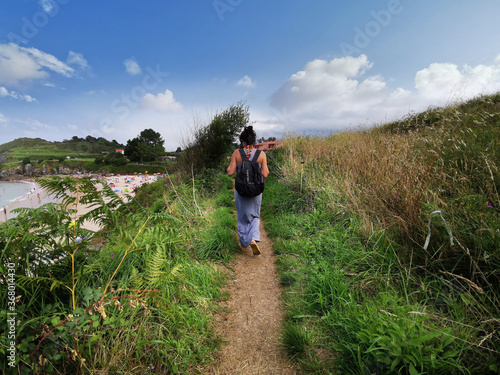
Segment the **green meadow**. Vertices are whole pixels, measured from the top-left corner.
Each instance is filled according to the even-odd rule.
[[[110,142],[103,138],[98,139],[88,136],[87,140],[82,138],[74,137],[70,140],[65,140],[61,142],[52,142],[37,138],[20,138],[5,144],[0,145],[0,154],[3,154],[4,162],[16,162],[24,160],[34,161],[55,160],[62,160],[68,157],[81,160],[91,160],[115,150],[117,148],[124,148],[115,141]]]
[[[288,135],[284,146],[267,153],[271,172],[263,198],[262,215],[268,235],[273,239],[286,316],[281,333],[281,345],[292,360],[309,374],[497,374],[500,370],[500,94],[411,115],[397,122],[367,129],[337,133],[322,137]],[[63,202],[36,209],[23,209],[19,216],[0,225],[0,265],[2,274],[0,368],[9,368],[10,333],[14,334],[16,344],[15,373],[90,374],[195,374],[196,369],[211,363],[222,339],[212,330],[216,315],[221,313],[220,301],[229,297],[223,290],[227,276],[218,265],[229,264],[238,250],[231,179],[223,174],[226,164],[193,177],[180,171],[140,188],[132,202],[125,204],[107,187],[99,187],[99,180],[64,178],[40,181],[44,188],[60,196]],[[7,291],[9,269],[15,269],[15,302],[11,305]],[[79,204],[93,205],[91,211],[75,221],[75,206]],[[84,219],[99,223],[103,229],[95,234],[82,228]],[[6,320],[15,312],[14,329]]]
[[[70,150],[55,150],[51,147],[43,148],[34,148],[36,149],[19,147],[10,152],[9,157],[13,159],[21,160],[26,157],[35,160],[41,160],[67,158],[65,157],[75,158],[83,160],[86,158],[88,159],[92,159],[98,156],[101,156],[101,154],[92,154],[77,152]]]

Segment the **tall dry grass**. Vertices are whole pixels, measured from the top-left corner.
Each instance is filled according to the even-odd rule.
[[[408,251],[399,255],[406,266],[427,266],[434,262],[444,264],[447,270],[470,278],[477,283],[479,279],[491,286],[498,280],[500,228],[499,212],[500,164],[500,95],[489,97],[481,97],[469,102],[448,107],[431,109],[425,113],[409,116],[401,121],[372,129],[339,133],[320,138],[299,136],[290,136],[286,139],[285,160],[282,171],[290,183],[295,183],[306,193],[320,196],[332,210],[347,210],[360,218],[364,232],[368,235],[374,230],[389,230],[395,241],[407,247]],[[431,235],[428,246],[424,246],[430,231]]]

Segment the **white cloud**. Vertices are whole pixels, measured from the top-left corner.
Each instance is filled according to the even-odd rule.
[[[167,89],[164,93],[158,93],[157,95],[149,94],[151,93],[146,94],[140,103],[141,107],[146,108],[152,109],[165,112],[176,111],[182,109],[182,105],[176,101],[174,97],[173,92]]]
[[[461,69],[453,64],[435,63],[415,73],[415,86],[412,90],[399,87],[390,88],[389,81],[379,75],[368,76],[367,72],[374,66],[364,54],[356,58],[352,57],[337,58],[330,61],[316,60],[307,63],[304,69],[292,75],[270,98],[270,104],[276,111],[274,115],[278,119],[275,123],[287,124],[289,130],[320,129],[334,130],[365,124],[373,124],[395,120],[407,114],[410,110],[420,111],[432,106],[446,105],[458,99],[463,100],[482,94],[487,94],[500,91],[500,57],[491,65],[466,66]]]
[[[74,77],[74,70],[70,67],[53,56],[34,48],[29,48],[21,47],[13,43],[8,44],[0,44],[0,83],[8,85],[15,85],[26,80],[35,80],[47,78],[49,74],[47,70],[52,71],[67,77]]]
[[[39,50],[35,48],[26,48],[18,46],[19,51],[29,56],[41,67],[46,68],[67,77],[71,77],[74,76],[74,70],[66,64],[59,60],[54,56]]]
[[[342,110],[338,105],[355,94],[361,88],[357,78],[372,66],[364,54],[358,58],[348,57],[340,58],[329,61],[321,60],[315,60],[308,63],[303,70],[292,75],[271,97],[271,106],[280,110],[295,113],[315,108],[329,106],[336,110]],[[371,77],[368,82],[363,83],[361,91],[375,91],[385,88],[383,82],[377,82],[378,78]]]
[[[51,13],[54,8],[53,1],[54,0],[40,0],[39,3],[43,10],[47,13]]]
[[[82,69],[86,70],[90,69],[90,67],[87,61],[84,57],[83,54],[74,52],[70,50],[66,62],[69,65],[75,65],[81,68]]]
[[[128,73],[132,75],[137,75],[142,73],[142,72],[141,68],[137,62],[131,59],[128,59],[123,62],[127,72]]]
[[[189,114],[183,110],[172,112],[149,111],[144,110],[142,111],[131,111],[129,115],[124,119],[117,117],[104,117],[110,114],[92,112],[92,119],[87,119],[80,129],[84,134],[89,134],[95,137],[103,137],[110,140],[115,139],[119,142],[126,144],[127,140],[137,137],[145,127],[153,129],[161,134],[165,140],[165,148],[170,151],[174,151],[178,147],[183,145],[180,142],[183,132],[187,131],[191,122]]]
[[[0,87],[0,97],[11,97],[19,100],[23,100],[27,102],[36,102],[37,100],[31,96],[27,94],[20,94],[14,91],[10,91],[8,90],[4,87]]]
[[[238,80],[236,84],[239,86],[250,88],[252,88],[256,87],[256,85],[248,75],[246,75],[239,80]]]
[[[28,120],[19,121],[24,124],[28,127],[29,130],[34,131],[38,131],[42,130],[46,131],[52,131],[57,129],[55,126],[49,125],[38,120],[34,119],[26,119]]]
[[[7,44],[0,44],[0,83],[9,84],[16,84],[20,81],[26,80],[47,78],[48,74],[47,72],[42,70],[40,65],[32,58],[28,55],[20,51],[19,47],[13,44],[5,45]]]
[[[480,93],[488,94],[496,92],[500,90],[500,61],[496,61],[496,65],[479,65],[475,67],[464,66],[461,70],[456,64],[442,63],[435,63],[417,73],[415,77],[415,86],[421,96],[428,98],[435,98],[439,99],[454,93],[464,98],[472,97]]]
[[[65,127],[58,127],[34,118],[26,118],[6,117],[0,112],[0,144],[8,142],[21,137],[28,137],[32,138],[39,137],[49,140],[54,140],[61,141],[64,136],[71,136],[75,133],[65,134]]]

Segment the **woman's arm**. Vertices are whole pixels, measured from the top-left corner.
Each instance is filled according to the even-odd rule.
[[[239,152],[238,150],[235,150],[232,155],[230,164],[229,165],[226,171],[227,175],[230,176],[234,175],[236,173],[237,167],[237,162],[236,155],[240,153]]]
[[[265,153],[263,152],[261,152],[262,157],[261,168],[262,177],[267,178],[270,172],[269,171],[267,164],[267,157]]]

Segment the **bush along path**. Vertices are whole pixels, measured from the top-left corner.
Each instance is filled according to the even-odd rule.
[[[269,375],[276,374],[285,375],[300,374],[282,350],[280,343],[280,333],[284,317],[282,302],[282,291],[276,274],[275,257],[273,253],[272,244],[267,235],[261,222],[260,226],[261,236],[260,249],[262,254],[257,256],[253,255],[251,250],[239,253],[233,263],[229,265],[231,276],[227,287],[230,297],[227,301],[223,302],[225,312],[219,316],[216,330],[223,340],[222,348],[216,356],[216,364],[200,371],[205,374],[229,374],[233,375],[242,374],[248,375],[257,374],[264,374]]]

